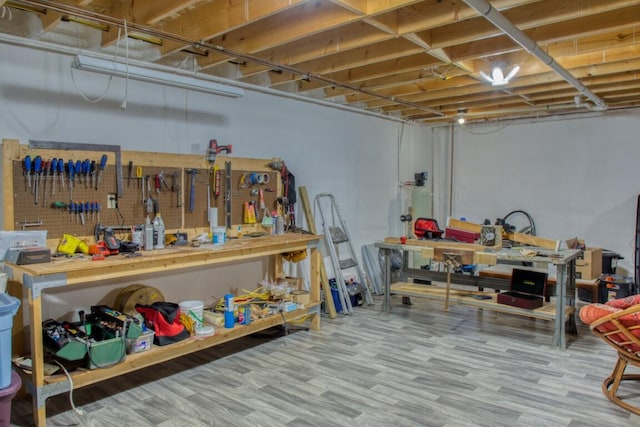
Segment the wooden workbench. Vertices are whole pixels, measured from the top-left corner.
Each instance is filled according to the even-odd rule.
[[[556,275],[555,310],[528,310],[515,307],[506,308],[500,307],[502,312],[508,309],[510,313],[549,320],[553,320],[555,324],[552,344],[561,349],[566,349],[566,332],[577,333],[575,321],[575,261],[580,254],[581,250],[566,250],[558,251],[546,249],[539,251],[540,255],[532,256],[525,256],[517,249],[495,249],[479,245],[445,241],[408,239],[403,245],[399,238],[389,237],[382,242],[376,243],[385,260],[384,274],[385,292],[383,311],[388,314],[391,309],[391,292],[407,296],[418,296],[435,300],[444,299],[442,293],[427,285],[402,283],[391,284],[391,263],[390,258],[392,251],[398,251],[403,254],[403,266],[401,272],[403,276],[419,278],[441,282],[446,282],[446,273],[407,267],[408,254],[418,252],[425,258],[431,258],[444,251],[451,253],[459,252],[471,264],[479,264],[494,265],[501,261],[511,261],[532,262],[555,265]],[[505,279],[452,273],[450,282],[464,286],[472,286],[478,289],[505,289]],[[474,299],[472,293],[450,292],[449,302],[461,303],[487,309],[497,309],[495,299],[483,300]]]
[[[46,399],[58,394],[111,378],[263,330],[276,325],[306,316],[311,316],[311,329],[320,329],[320,285],[319,276],[321,257],[317,247],[319,236],[287,233],[283,235],[228,240],[223,246],[205,245],[197,248],[184,247],[142,252],[142,256],[133,258],[110,257],[100,262],[83,261],[57,262],[22,266],[5,264],[5,269],[10,279],[20,282],[27,292],[31,353],[33,372],[28,380],[32,392],[35,425],[46,426]],[[42,327],[42,293],[48,289],[82,284],[99,287],[107,279],[124,279],[133,275],[148,274],[164,274],[197,267],[213,267],[223,263],[244,261],[261,257],[272,257],[276,274],[280,268],[282,253],[306,250],[310,258],[310,303],[302,309],[257,320],[246,326],[236,326],[231,329],[223,329],[213,337],[195,337],[163,347],[154,346],[148,351],[128,355],[124,361],[109,368],[72,372],[72,385],[64,375],[45,376],[43,366],[44,353]]]

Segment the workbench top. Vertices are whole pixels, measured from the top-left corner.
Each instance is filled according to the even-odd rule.
[[[93,261],[90,256],[63,258],[53,258],[52,262],[39,264],[21,265],[5,264],[5,269],[11,272],[12,277],[21,277],[25,275],[35,279],[43,276],[60,275],[64,276],[65,285],[85,283],[89,280],[101,280],[125,277],[135,274],[153,273],[234,261],[307,249],[308,244],[317,242],[321,236],[298,233],[286,233],[282,235],[270,235],[259,237],[245,237],[238,239],[229,239],[223,245],[202,244],[198,247],[181,246],[157,250],[137,252],[141,255],[129,258],[122,255],[113,255],[99,261]]]

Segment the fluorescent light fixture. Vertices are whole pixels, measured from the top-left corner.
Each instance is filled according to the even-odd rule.
[[[492,75],[488,76],[487,74],[482,71],[479,72],[480,75],[494,86],[503,86],[509,83],[510,80],[516,75],[520,68],[517,64],[513,68],[505,78],[502,70],[499,66],[495,66],[492,71]]]
[[[75,69],[131,79],[151,83],[174,87],[206,93],[238,98],[244,96],[244,91],[238,88],[224,85],[202,79],[141,67],[114,61],[100,59],[81,55],[77,55],[70,66]]]

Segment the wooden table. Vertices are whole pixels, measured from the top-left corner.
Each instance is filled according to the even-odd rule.
[[[319,237],[314,235],[287,233],[283,235],[229,240],[221,246],[205,245],[198,248],[183,247],[145,252],[140,257],[126,258],[114,256],[100,262],[80,261],[26,265],[5,264],[5,269],[10,279],[20,282],[27,291],[31,353],[33,371],[28,379],[33,397],[34,423],[39,426],[46,426],[46,398],[71,390],[72,385],[64,375],[45,376],[43,364],[44,355],[42,326],[42,293],[51,288],[87,284],[98,287],[107,279],[125,279],[133,275],[148,274],[160,274],[192,268],[203,267],[264,257],[273,257],[275,270],[279,273],[283,253],[306,250],[310,258],[310,303],[302,309],[257,320],[246,326],[237,326],[207,338],[192,338],[162,347],[153,346],[149,351],[127,355],[124,361],[109,368],[72,372],[73,388],[78,388],[159,363],[266,329],[295,319],[310,315],[312,329],[320,329],[320,285],[319,276],[321,257],[317,246]]]
[[[575,261],[580,254],[581,250],[570,250],[556,251],[542,250],[538,252],[554,256],[525,256],[517,249],[504,249],[496,250],[478,245],[454,242],[410,239],[403,245],[399,238],[389,237],[382,242],[375,243],[384,257],[385,265],[383,273],[385,286],[383,311],[388,314],[391,309],[391,291],[402,291],[405,285],[402,295],[413,295],[433,299],[439,299],[426,289],[420,293],[417,288],[406,289],[406,283],[400,283],[395,288],[391,281],[391,265],[390,256],[393,250],[402,252],[404,261],[401,272],[403,276],[443,282],[447,280],[447,273],[407,267],[407,255],[414,252],[419,252],[426,258],[433,257],[435,253],[445,250],[452,252],[458,250],[465,253],[472,252],[472,263],[494,265],[501,261],[509,261],[534,262],[554,265],[556,269],[556,282],[555,309],[552,315],[537,315],[534,311],[513,307],[508,309],[511,313],[555,321],[552,345],[561,349],[566,349],[566,340],[565,333],[578,333],[575,321]],[[464,274],[451,273],[451,282],[462,285],[471,286],[481,289],[486,288],[504,290],[508,290],[508,283],[503,279]],[[472,298],[463,300],[469,305],[489,309],[495,309],[496,304],[494,300],[478,300]],[[460,302],[459,296],[454,292],[451,302]]]

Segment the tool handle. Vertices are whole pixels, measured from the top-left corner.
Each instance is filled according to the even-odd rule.
[[[40,156],[36,156],[34,160],[34,169],[35,173],[41,173],[42,169],[42,160]]]
[[[54,175],[57,173],[58,167],[58,160],[57,158],[53,158],[51,161],[51,170]]]
[[[30,156],[28,155],[27,155],[24,160],[24,164],[25,170],[27,173],[30,173],[32,169],[32,160]]]
[[[61,158],[59,159],[58,160],[58,165],[57,163],[58,168],[58,172],[61,174],[64,174],[64,170],[65,166],[64,160]]]
[[[100,164],[99,166],[100,170],[104,170],[107,162],[107,158],[108,158],[106,154],[103,154],[101,157]]]
[[[80,175],[82,172],[82,162],[81,160],[77,160],[75,164],[75,173]],[[79,181],[81,180],[79,177]]]
[[[96,161],[91,161],[90,166],[90,173],[93,174],[96,172]]]
[[[75,168],[73,160],[70,159],[67,164],[68,168],[69,179],[73,182],[75,175]]]

